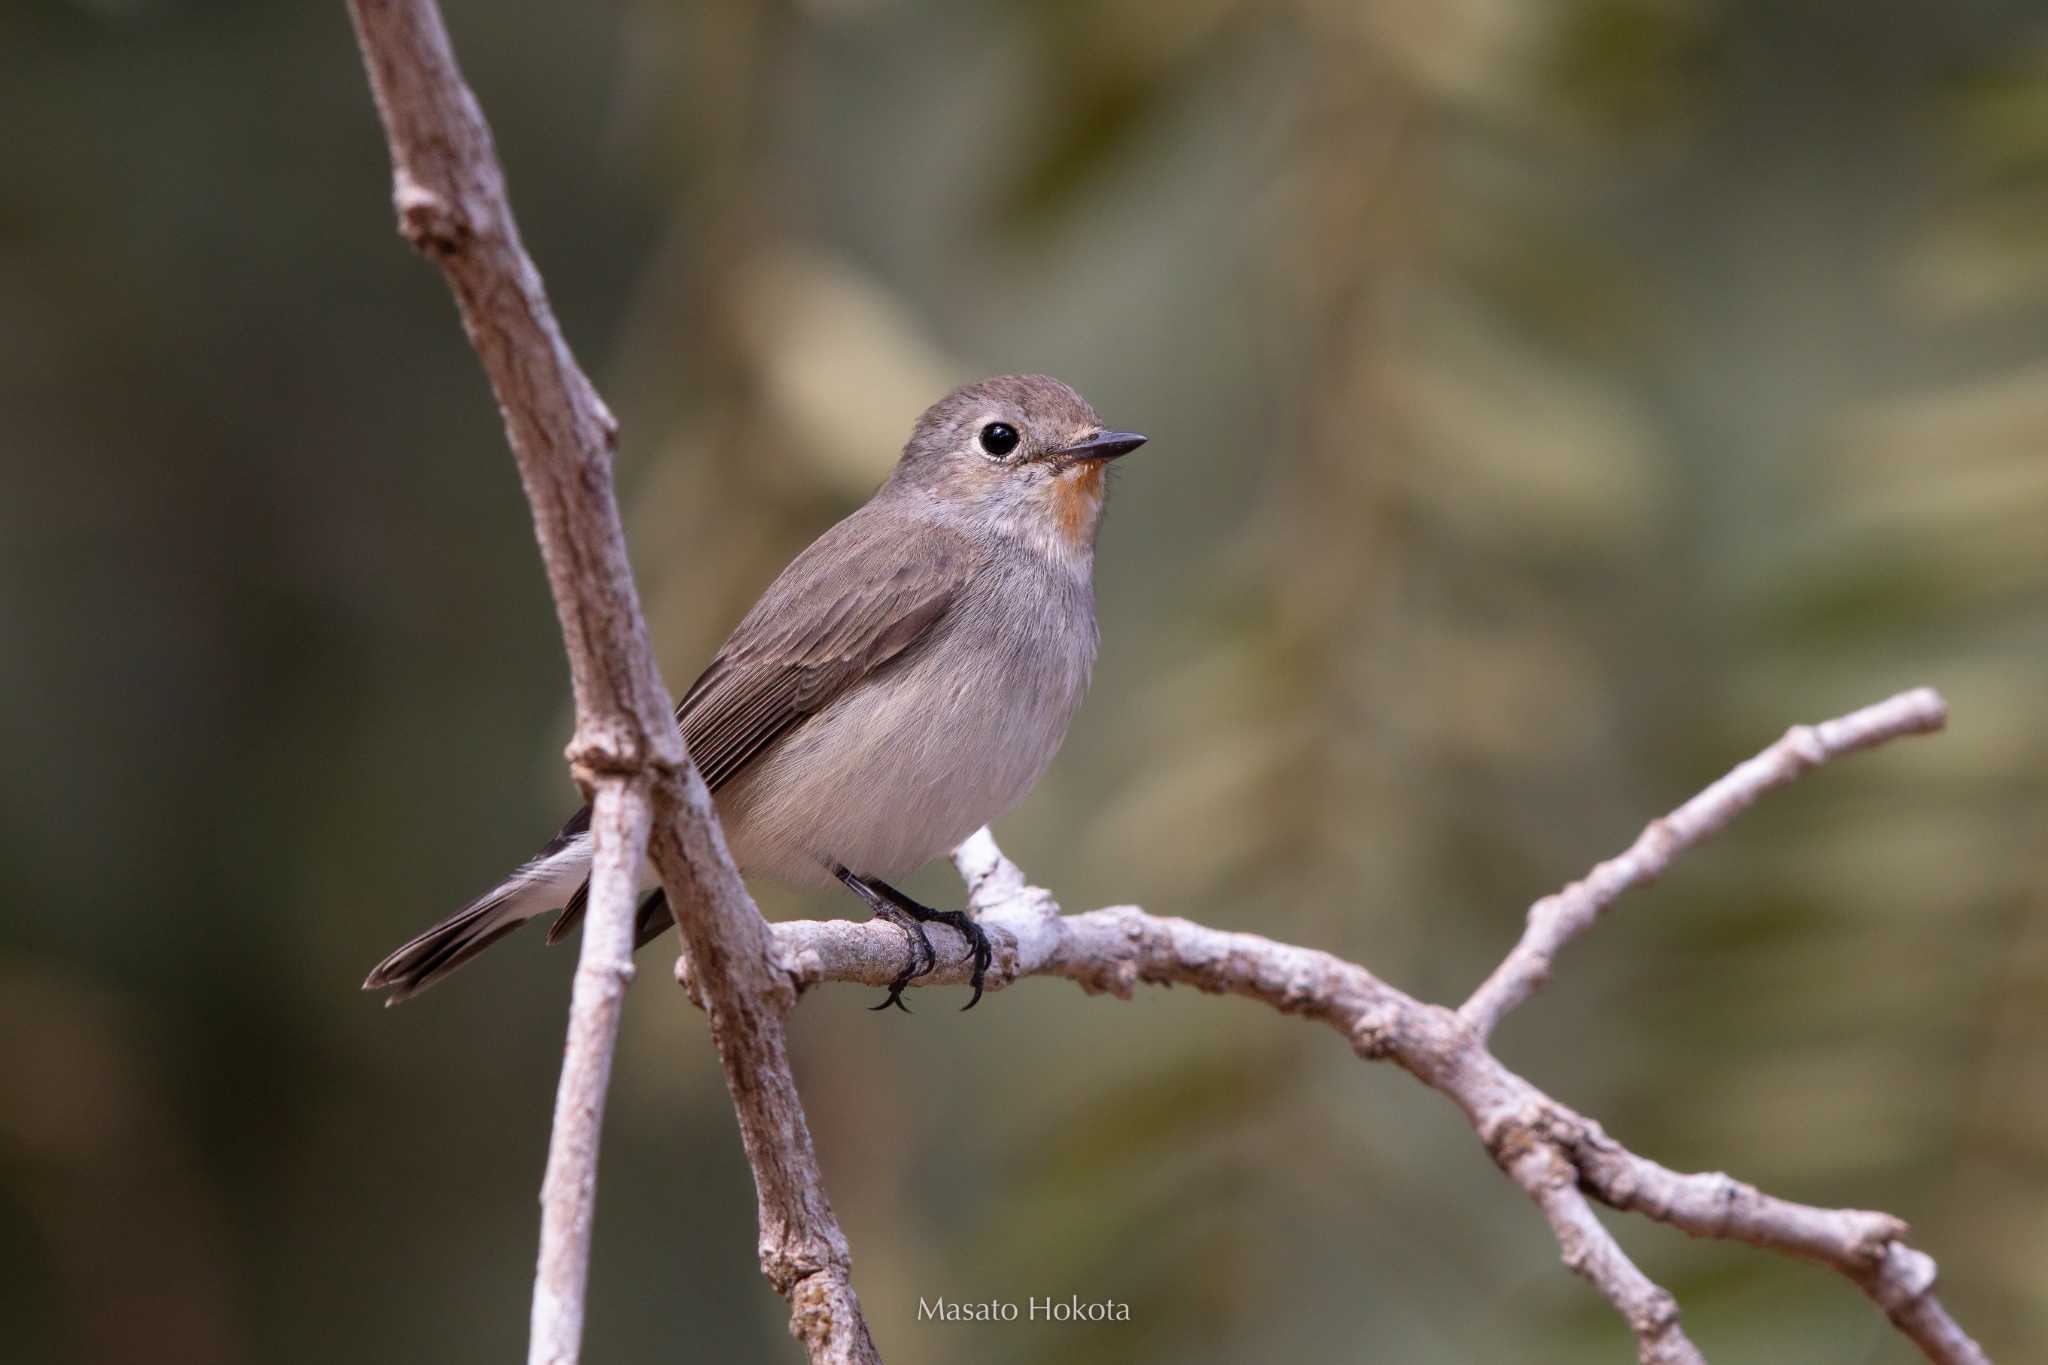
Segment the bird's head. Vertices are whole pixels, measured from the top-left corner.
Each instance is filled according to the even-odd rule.
[[[1060,558],[1087,557],[1091,553],[1103,505],[1106,464],[1146,443],[1143,435],[1106,429],[1090,404],[1066,384],[1041,374],[994,377],[953,390],[920,416],[892,478],[892,485],[926,494],[965,520],[1025,538]]]

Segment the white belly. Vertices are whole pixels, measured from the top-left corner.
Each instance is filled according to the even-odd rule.
[[[828,884],[834,863],[866,876],[899,877],[946,853],[974,830],[1004,814],[1027,794],[1053,758],[1085,690],[1095,653],[1092,619],[1084,632],[1019,629],[1013,619],[1005,630],[955,631],[863,682],[801,725],[718,793],[717,805],[730,848],[743,873],[761,873],[799,885]]]

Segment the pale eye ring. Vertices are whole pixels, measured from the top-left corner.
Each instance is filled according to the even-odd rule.
[[[1006,422],[994,421],[983,426],[979,433],[979,442],[983,451],[991,457],[1000,458],[1007,456],[1017,448],[1021,439],[1015,428]]]

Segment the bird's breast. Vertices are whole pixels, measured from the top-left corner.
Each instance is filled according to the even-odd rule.
[[[729,837],[743,866],[798,882],[818,880],[820,862],[837,862],[869,875],[903,874],[947,852],[968,834],[1005,813],[1028,793],[1055,755],[1087,688],[1097,648],[1092,596],[1086,582],[1020,555],[984,565],[971,589],[919,647],[873,674],[798,727],[720,797]]]

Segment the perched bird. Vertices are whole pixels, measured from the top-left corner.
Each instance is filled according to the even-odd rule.
[[[973,950],[972,1008],[992,955],[986,935],[965,912],[931,910],[882,880],[910,873],[1006,812],[1026,795],[1054,757],[1088,685],[1099,644],[1091,576],[1108,462],[1145,444],[1145,436],[1105,429],[1091,406],[1063,382],[1037,375],[996,377],[953,390],[919,418],[892,474],[867,503],[819,537],[778,576],[681,699],[676,714],[739,868],[799,885],[843,884],[907,935],[909,956],[880,1010],[937,963],[923,923],[937,920],[961,931]],[[434,983],[530,918],[559,910],[547,938],[555,942],[582,917],[592,856],[586,806],[537,854],[490,891],[384,958],[363,983],[397,1003]],[[662,892],[645,872],[635,946],[654,939],[674,921]]]

